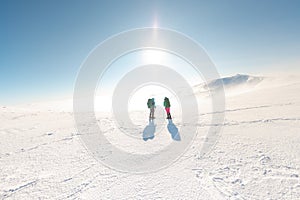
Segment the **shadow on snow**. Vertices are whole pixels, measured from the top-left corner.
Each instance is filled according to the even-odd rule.
[[[168,130],[171,135],[172,139],[176,141],[181,141],[181,139],[178,129],[174,123],[173,123],[172,119],[168,119],[168,124],[167,126]]]
[[[156,130],[156,125],[154,124],[154,120],[149,120],[149,123],[145,128],[143,132],[143,140],[146,141],[149,139],[153,139],[154,138],[154,134]]]

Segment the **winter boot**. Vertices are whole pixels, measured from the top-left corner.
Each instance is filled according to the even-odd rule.
[[[167,119],[172,119],[171,116],[171,114],[169,113],[167,113]]]

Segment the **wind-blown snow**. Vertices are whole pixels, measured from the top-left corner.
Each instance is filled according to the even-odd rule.
[[[263,77],[259,77],[247,75],[237,74],[237,75],[229,77],[222,78],[215,80],[212,81],[207,84],[207,87],[211,89],[219,89],[223,84],[225,88],[245,85],[247,85],[245,84],[254,86],[263,80]]]
[[[249,91],[250,90],[254,88],[264,80],[264,77],[258,76],[245,75],[241,74],[236,74],[238,75],[231,76],[209,81],[208,83],[204,83],[199,85],[196,85],[194,88],[197,93],[205,96],[209,96],[208,93],[211,92],[216,92],[221,89],[224,88],[225,91],[227,96],[234,94],[234,95]]]
[[[75,126],[72,112],[64,106],[66,102],[37,104],[28,106],[8,107],[0,106],[0,199],[300,199],[300,81],[299,77],[289,78],[271,78],[242,75],[239,75],[222,79],[227,89],[232,86],[243,90],[243,85],[247,85],[247,92],[240,92],[226,98],[225,122],[221,124],[211,124],[210,119],[214,113],[200,105],[200,121],[196,125],[199,133],[195,141],[185,154],[171,166],[158,172],[140,175],[117,172],[98,163],[83,146]],[[186,125],[181,123],[179,112],[171,108],[174,123],[169,126],[166,119],[165,129],[146,141],[143,140],[143,129],[148,133],[153,129],[147,129],[148,124],[148,110],[131,113],[132,120],[141,129],[140,140],[146,145],[152,146],[155,141],[158,149],[174,139],[176,129]],[[114,134],[118,127],[110,115],[100,115],[99,120],[105,133],[114,143],[119,142],[121,147],[130,151],[135,151],[134,146]],[[198,157],[207,130],[212,126],[221,126],[223,130],[218,142],[213,150],[203,158]],[[216,87],[220,83],[221,79],[208,83]]]

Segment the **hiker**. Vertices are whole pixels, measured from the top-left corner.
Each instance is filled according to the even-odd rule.
[[[150,114],[149,119],[154,119],[155,117],[154,118],[155,105],[155,101],[153,97],[152,99],[148,99],[147,105],[150,110]]]
[[[166,97],[164,99],[164,105],[167,115],[167,119],[172,119],[171,116],[170,111],[170,107],[171,107],[169,99]]]

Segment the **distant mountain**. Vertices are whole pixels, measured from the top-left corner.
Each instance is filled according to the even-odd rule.
[[[196,89],[200,91],[198,92],[203,92],[209,90],[217,90],[221,88],[223,84],[224,89],[234,88],[235,87],[240,87],[240,86],[244,87],[246,86],[253,87],[259,83],[263,80],[263,77],[254,76],[248,75],[238,74],[236,75],[222,78],[214,80],[211,81],[206,84],[201,84],[196,86]]]

